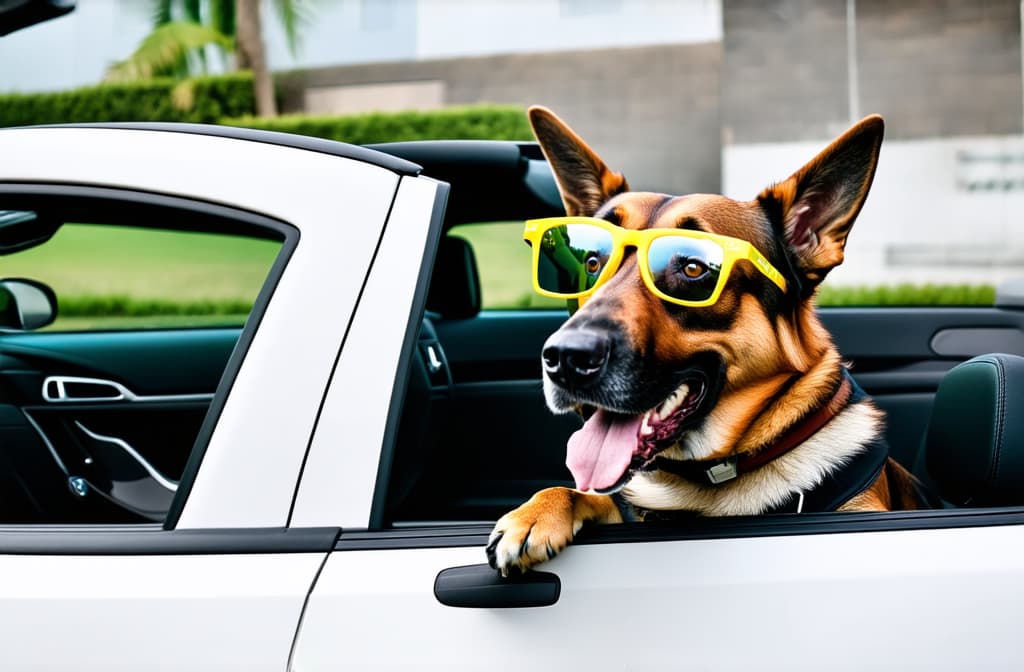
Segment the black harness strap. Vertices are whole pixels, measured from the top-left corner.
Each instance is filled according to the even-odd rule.
[[[835,511],[842,505],[871,486],[877,479],[884,468],[888,458],[888,446],[884,441],[878,440],[869,444],[866,449],[853,457],[849,462],[828,475],[813,489],[803,493],[803,503],[800,507],[800,493],[795,493],[785,502],[763,513],[828,512]]]

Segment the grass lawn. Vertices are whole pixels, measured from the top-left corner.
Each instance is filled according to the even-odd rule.
[[[245,318],[237,313],[247,311],[261,288],[280,246],[277,242],[231,236],[122,227],[69,224],[61,228],[51,241],[38,247],[0,259],[0,277],[25,277],[48,283],[58,296],[60,318],[50,329],[127,328],[137,326],[240,324]]]
[[[4,277],[22,276],[48,283],[59,296],[126,296],[139,299],[159,299],[181,301],[209,299],[253,301],[280,246],[277,242],[231,236],[134,228],[70,224],[61,228],[51,241],[41,246],[0,259],[0,271]]]
[[[531,248],[522,240],[523,222],[461,225],[453,229],[452,233],[469,241],[476,255],[482,288],[482,303],[485,308],[506,309],[533,308],[565,308],[565,302],[541,296],[533,292],[531,274]]]

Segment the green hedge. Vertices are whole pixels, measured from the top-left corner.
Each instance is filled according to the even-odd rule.
[[[142,82],[107,84],[49,93],[13,94],[0,95],[0,127],[40,124],[118,121],[162,121],[214,123],[225,117],[237,117],[250,114],[255,110],[251,73],[237,73],[228,75],[196,78],[181,83],[166,78]]]
[[[136,317],[186,315],[246,315],[252,310],[252,302],[238,299],[183,301],[152,299],[141,299],[125,296],[78,296],[58,297],[58,312],[60,317]]]
[[[990,285],[926,285],[900,284],[889,286],[844,286],[837,287],[823,286],[818,296],[818,306],[944,306],[993,305],[995,301],[995,287]]]
[[[355,144],[418,140],[457,139],[529,140],[533,138],[524,110],[520,107],[481,105],[430,111],[411,111],[392,113],[374,113],[346,116],[320,116],[286,115],[273,118],[247,117],[221,120],[223,124],[320,137]]]

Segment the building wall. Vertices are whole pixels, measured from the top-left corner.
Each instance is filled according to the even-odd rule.
[[[346,88],[361,98],[369,85],[433,82],[443,86],[443,105],[491,103],[526,105],[543,104],[558,113],[616,169],[625,172],[633,187],[676,193],[717,191],[720,185],[719,89],[720,43],[715,43],[675,45],[584,51],[535,53],[314,69],[294,72],[281,79],[286,109],[303,109],[310,91],[330,90],[343,101]]]
[[[1022,132],[1022,102],[1020,6],[1019,0],[899,0],[725,0],[723,7],[723,127],[726,144],[796,141],[831,137],[854,120],[869,113],[882,113],[888,120],[888,137],[905,139]]]
[[[1024,229],[1018,223],[1024,208],[1024,146],[1022,107],[1020,4],[1017,0],[972,1],[796,0],[726,0],[723,7],[723,192],[736,198],[750,198],[766,185],[791,175],[858,117],[877,111],[886,118],[886,135],[872,191],[848,241],[846,262],[829,277],[832,284],[953,283],[999,282],[1024,275]]]

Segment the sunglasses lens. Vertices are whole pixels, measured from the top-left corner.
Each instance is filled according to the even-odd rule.
[[[680,300],[697,302],[707,300],[712,296],[721,276],[721,271],[725,254],[723,248],[714,241],[671,236],[664,236],[653,240],[648,250],[648,261],[650,273],[658,290],[666,295]]]
[[[597,226],[586,224],[569,224],[550,228],[543,233],[540,243],[536,273],[539,286],[546,291],[558,294],[573,295],[583,292],[594,286],[604,271],[613,249],[613,239],[611,233]]]

